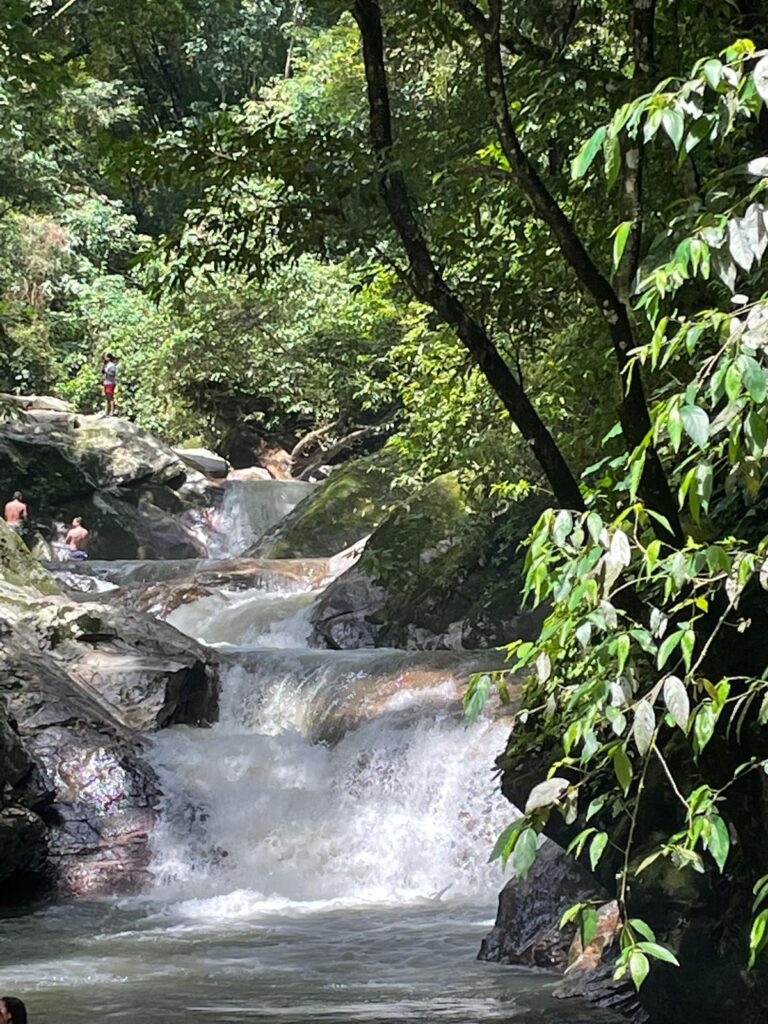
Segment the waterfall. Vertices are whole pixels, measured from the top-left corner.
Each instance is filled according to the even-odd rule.
[[[223,502],[214,516],[211,533],[207,539],[208,554],[212,558],[229,558],[241,555],[284,517],[317,486],[310,482],[265,480],[247,481],[226,481]]]
[[[223,654],[221,719],[210,731],[178,727],[157,735],[150,751],[164,794],[162,822],[154,837],[155,873],[160,891],[182,899],[176,911],[192,919],[246,918],[260,913],[366,903],[397,904],[492,895],[499,882],[497,869],[486,866],[489,847],[510,814],[490,774],[494,753],[502,748],[508,726],[492,720],[468,729],[460,718],[460,692],[469,670],[498,661],[495,655],[380,650],[344,652],[308,650],[309,608],[318,592],[288,593],[277,584],[269,591],[221,592],[175,610],[168,620],[190,635],[216,646]]]
[[[73,1024],[141,1018],[148,1024],[185,1024],[192,1015],[208,1024],[556,1024],[596,1024],[607,1016],[552,1003],[547,975],[474,962],[479,943],[491,922],[502,875],[486,858],[496,835],[509,819],[510,809],[499,793],[493,763],[508,733],[508,721],[489,718],[468,729],[462,720],[460,698],[467,673],[499,664],[496,653],[312,650],[307,643],[311,606],[334,560],[278,561],[239,560],[177,563],[90,563],[71,571],[73,580],[157,594],[188,581],[206,595],[173,610],[168,620],[216,650],[222,677],[220,722],[208,730],[176,726],[146,738],[145,755],[157,772],[162,793],[152,844],[154,885],[143,895],[41,908],[37,913],[4,918],[0,935],[0,990],[24,994],[35,1020],[62,1019]],[[247,527],[232,523],[237,542],[276,513],[283,484],[266,485],[262,512],[251,503]],[[225,515],[239,514],[236,493]]]

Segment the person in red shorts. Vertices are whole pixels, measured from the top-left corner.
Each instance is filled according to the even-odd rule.
[[[114,415],[114,400],[117,372],[117,364],[115,356],[111,353],[107,353],[104,357],[102,371],[104,392],[106,399],[106,415],[110,416]]]

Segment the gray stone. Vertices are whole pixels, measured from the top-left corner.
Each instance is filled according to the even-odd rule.
[[[208,477],[217,478],[226,478],[230,468],[226,459],[205,448],[173,448],[173,452],[187,465]]]

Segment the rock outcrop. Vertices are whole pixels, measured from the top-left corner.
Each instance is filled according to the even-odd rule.
[[[390,509],[407,495],[407,489],[393,484],[397,469],[395,457],[386,451],[373,456],[354,460],[339,467],[250,550],[249,554],[272,558],[303,558],[330,557],[368,536],[384,519]]]
[[[218,688],[215,666],[199,646],[166,625],[134,612],[93,603],[72,603],[60,593],[54,580],[32,559],[17,536],[0,523],[0,611],[4,620],[0,637],[0,903],[29,896],[47,888],[61,894],[133,891],[147,879],[148,837],[154,823],[158,783],[142,756],[141,735],[174,723],[204,724],[217,718]]]
[[[521,608],[523,554],[518,547],[545,505],[538,497],[522,501],[505,516],[486,520],[468,508],[461,485],[453,473],[438,478],[393,508],[370,538],[359,561],[327,588],[312,617],[314,644],[338,649],[381,646],[460,649],[499,644],[532,633],[539,619]]]
[[[199,476],[169,448],[134,424],[121,419],[76,415],[66,411],[30,408],[0,422],[0,477],[9,491],[21,489],[29,505],[31,522],[43,543],[55,540],[75,515],[80,515],[91,532],[91,553],[97,557],[124,558],[196,557],[204,554],[204,545],[189,524],[183,523],[183,513],[192,507],[191,497],[200,503],[206,500],[205,488],[196,487],[190,495],[189,477]]]

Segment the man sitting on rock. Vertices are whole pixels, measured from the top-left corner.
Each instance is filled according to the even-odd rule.
[[[88,558],[86,549],[89,535],[89,531],[83,526],[81,517],[75,517],[72,522],[72,526],[66,535],[65,540],[68,550],[68,560],[83,560]]]
[[[24,502],[22,492],[16,491],[13,496],[12,500],[6,503],[4,510],[4,517],[10,528],[21,536],[25,531],[28,519],[28,510],[27,506]]]

